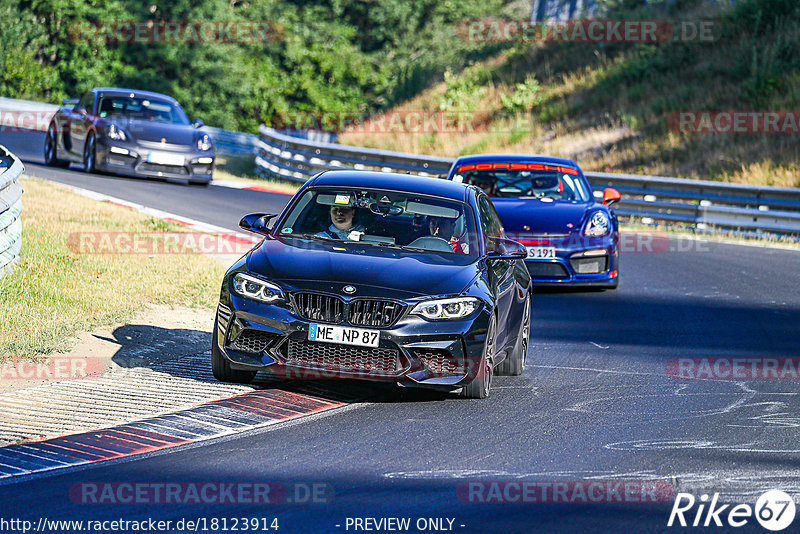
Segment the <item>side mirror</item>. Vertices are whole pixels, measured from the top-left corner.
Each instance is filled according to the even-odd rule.
[[[250,214],[246,215],[241,219],[239,224],[240,228],[248,231],[265,235],[269,234],[268,222],[278,214],[254,213]]]
[[[620,200],[621,199],[621,195],[619,191],[613,188],[607,188],[604,190],[602,203],[608,206]]]
[[[527,250],[524,245],[514,240],[503,238],[497,238],[489,237],[487,244],[487,257],[490,259],[505,259],[509,260],[518,259],[523,259],[527,257]]]
[[[195,118],[192,122],[192,126],[195,128],[200,128],[204,126],[204,122],[203,120],[199,118]]]

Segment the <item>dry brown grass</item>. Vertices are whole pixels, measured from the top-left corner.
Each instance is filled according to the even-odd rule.
[[[657,50],[667,61],[682,62],[682,70],[663,69],[648,56],[654,48],[634,47],[612,53],[605,48],[588,45],[565,47],[535,42],[525,49],[506,52],[470,68],[488,71],[490,80],[469,104],[481,118],[489,117],[488,122],[476,121],[473,131],[370,133],[370,126],[341,134],[341,143],[407,152],[456,157],[468,153],[537,153],[573,158],[586,170],[648,174],[800,188],[800,145],[797,134],[695,134],[671,132],[667,126],[668,113],[678,110],[800,110],[800,90],[778,91],[759,104],[746,99],[745,78],[736,78],[736,62],[764,66],[758,62],[780,38],[793,42],[800,38],[800,23],[788,23],[782,36],[751,34],[747,28],[730,42],[690,44],[683,48],[666,44]],[[502,110],[502,96],[512,94],[515,84],[532,73],[540,83],[541,102],[515,118]],[[448,82],[438,83],[411,100],[396,107],[400,110],[436,110],[448,90]],[[780,83],[793,88],[800,86],[800,72],[787,71]],[[703,5],[686,17],[714,17],[714,11]]]
[[[121,232],[142,233],[183,231],[182,227],[107,203],[94,201],[48,183],[26,178],[22,212],[24,244],[17,269],[0,280],[0,360],[9,357],[33,357],[69,348],[71,337],[78,331],[126,320],[150,303],[211,308],[215,305],[224,268],[213,260],[199,254],[77,254],[67,245],[70,235],[79,232]]]

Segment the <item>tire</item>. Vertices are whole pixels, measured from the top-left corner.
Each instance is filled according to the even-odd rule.
[[[483,399],[488,397],[491,389],[493,374],[493,358],[496,347],[496,329],[497,321],[495,316],[493,315],[490,321],[489,327],[487,331],[487,337],[483,356],[480,363],[481,368],[474,379],[470,382],[462,387],[460,394],[461,397],[471,399]]]
[[[514,376],[518,376],[523,374],[527,356],[530,332],[531,302],[531,295],[528,295],[519,334],[518,340],[511,354],[497,367],[497,375]]]
[[[84,146],[84,156],[83,154],[84,170],[87,173],[92,173],[96,172],[96,138],[94,132],[90,132],[87,136],[86,142]]]
[[[222,354],[219,349],[218,342],[218,327],[216,319],[212,335],[211,358],[212,374],[218,381],[225,382],[247,384],[251,383],[256,374],[256,371],[252,371],[236,370],[231,368],[230,363]]]
[[[57,131],[55,123],[51,123],[48,128],[45,139],[44,147],[44,157],[45,165],[53,167],[67,168],[69,165],[69,161],[62,161],[57,158]]]

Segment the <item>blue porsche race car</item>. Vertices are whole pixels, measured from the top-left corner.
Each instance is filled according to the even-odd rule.
[[[568,286],[584,286],[615,290],[619,283],[619,238],[617,218],[609,206],[621,198],[620,193],[612,188],[606,188],[601,202],[596,201],[592,190],[582,171],[575,162],[566,159],[534,155],[486,154],[462,156],[455,161],[448,174],[448,180],[476,185],[489,195],[502,221],[507,235],[526,246],[528,253],[525,263],[535,285]]]

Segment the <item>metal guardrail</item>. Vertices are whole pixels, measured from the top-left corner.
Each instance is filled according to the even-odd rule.
[[[616,213],[622,217],[648,223],[656,221],[693,227],[699,231],[736,230],[752,233],[800,234],[800,188],[769,187],[665,177],[591,172],[585,172],[593,188],[614,187],[624,195],[622,201],[615,206]],[[448,172],[453,160],[449,158],[380,150],[309,140],[287,135],[262,125],[258,135],[207,127],[214,139],[218,152],[238,155],[251,153],[255,155],[256,168],[260,174],[302,182],[322,170],[351,169],[378,170],[388,172],[409,172],[421,175],[440,176]],[[54,105],[0,97],[0,110],[50,112],[59,107]]]
[[[614,208],[616,213],[624,219],[641,221],[647,224],[657,222],[690,226],[700,231],[731,230],[753,233],[800,234],[800,188],[770,187],[665,177],[591,172],[585,172],[586,176],[593,188],[615,187],[624,197]],[[303,182],[320,171],[341,169],[378,170],[388,172],[411,172],[422,175],[439,176],[446,174],[455,159],[397,152],[330,143],[311,142],[288,136],[262,125],[260,129],[259,154],[256,158],[257,170],[263,175]]]
[[[325,170],[345,169],[370,170],[379,170],[387,172],[411,172],[422,175],[435,176],[447,172],[452,164],[452,158],[429,156],[357,147],[332,143],[313,142],[282,134],[271,128],[261,125],[259,131],[261,135],[260,146],[261,153],[256,159],[257,168],[263,173],[304,182],[311,176]]]
[[[0,276],[13,267],[18,259],[22,244],[22,224],[21,217],[23,189],[19,181],[19,177],[25,168],[20,160],[0,144]]]

